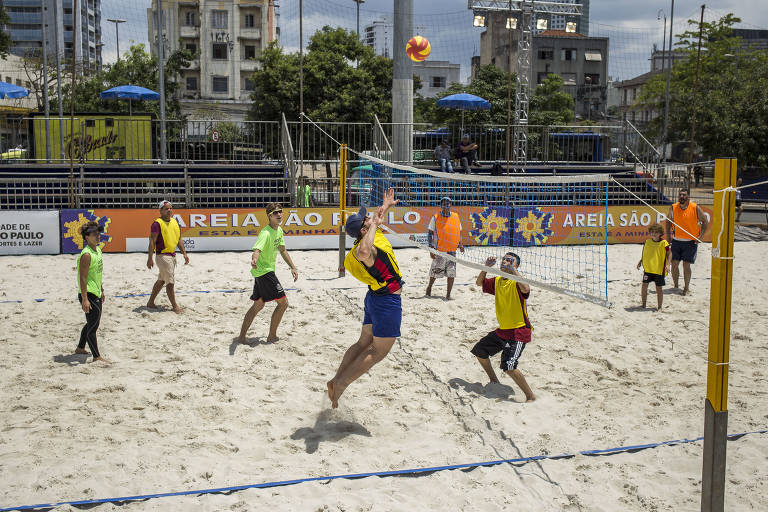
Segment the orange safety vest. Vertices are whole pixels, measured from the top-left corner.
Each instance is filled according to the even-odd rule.
[[[697,212],[698,208],[695,202],[689,201],[688,207],[685,209],[680,208],[679,202],[673,205],[673,220],[675,227],[674,238],[681,240],[693,240],[699,236],[699,222]],[[677,229],[678,225],[681,229]]]
[[[451,212],[450,217],[446,217],[439,213],[434,215],[437,241],[436,249],[441,252],[455,252],[460,242],[461,228],[460,220],[457,213]]]

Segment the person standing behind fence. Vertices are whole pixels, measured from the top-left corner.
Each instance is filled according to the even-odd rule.
[[[297,197],[298,207],[314,207],[315,203],[313,198],[311,194],[311,189],[306,176],[300,176],[298,180]]]
[[[78,299],[86,317],[86,322],[81,331],[79,342],[75,351],[76,354],[90,354],[85,348],[87,343],[94,361],[100,361],[108,364],[112,363],[100,355],[97,342],[97,331],[100,321],[104,296],[103,283],[103,269],[102,252],[99,246],[100,234],[103,230],[96,221],[91,221],[81,227],[80,231],[84,241],[86,242],[77,260]]]
[[[706,231],[709,219],[700,206],[690,200],[688,189],[683,188],[679,191],[678,202],[673,204],[668,211],[666,223],[666,239],[671,241],[671,272],[675,289],[679,287],[679,263],[683,260],[684,284],[683,295],[688,295],[692,271],[690,266],[695,262],[699,240]]]
[[[462,227],[458,214],[451,211],[451,200],[448,196],[441,198],[441,211],[433,216],[428,227],[428,246],[455,257],[457,248],[463,253],[465,249],[461,243],[461,235]],[[430,268],[428,285],[425,294],[431,297],[432,286],[438,277],[447,277],[447,285],[446,300],[450,300],[450,295],[456,275],[456,261],[430,252],[432,263]]]
[[[190,262],[181,238],[179,224],[172,216],[173,205],[168,201],[164,200],[159,203],[160,215],[151,225],[149,240],[147,268],[152,269],[154,265],[153,256],[156,252],[156,259],[159,272],[159,276],[153,287],[147,306],[149,308],[156,309],[155,299],[165,284],[168,297],[174,312],[178,314],[183,312],[176,302],[174,289],[175,281],[174,277],[176,264],[175,252],[177,248],[182,252],[186,265]]]

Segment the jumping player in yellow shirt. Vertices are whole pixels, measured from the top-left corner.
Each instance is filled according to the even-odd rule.
[[[348,235],[356,239],[353,247],[346,256],[344,266],[351,275],[369,287],[364,302],[364,315],[360,336],[357,342],[348,348],[334,377],[327,382],[328,395],[333,408],[337,408],[339,399],[347,387],[387,355],[400,333],[402,314],[401,291],[403,284],[402,276],[391,245],[379,228],[388,209],[399,202],[394,197],[394,189],[389,188],[381,205],[372,217],[368,217],[366,209],[362,206],[358,213],[351,215],[346,221],[345,230]]]

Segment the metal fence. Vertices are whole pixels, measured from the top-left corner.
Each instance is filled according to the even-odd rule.
[[[166,120],[167,161],[173,163],[230,163],[285,162],[290,158],[286,148],[293,148],[293,159],[309,163],[318,163],[338,160],[339,144],[344,143],[357,153],[391,159],[391,141],[397,125],[393,123],[308,122],[287,122],[283,121]],[[136,114],[132,117],[99,115],[47,120],[41,117],[18,119],[14,147],[1,148],[0,162],[33,163],[73,163],[129,164],[159,162],[161,153],[160,123],[146,115]],[[528,163],[550,164],[587,163],[598,165],[609,163],[631,163],[647,170],[653,162],[658,162],[658,150],[629,122],[610,126],[510,126],[510,145],[515,135],[525,129],[528,137]],[[415,123],[411,127],[413,134],[412,163],[434,166],[433,151],[444,139],[455,150],[465,133],[478,145],[478,159],[485,164],[507,160],[507,125],[453,125],[441,126]],[[354,166],[359,159],[352,153],[350,162]]]

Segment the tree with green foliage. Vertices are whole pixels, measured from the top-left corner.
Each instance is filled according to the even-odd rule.
[[[563,90],[564,82],[562,78],[556,74],[549,74],[537,87],[530,101],[529,124],[534,125],[548,126],[553,125],[567,125],[573,123],[574,119],[574,98]]]
[[[391,119],[392,59],[375,55],[372,49],[362,43],[354,32],[326,26],[311,37],[303,60],[304,76],[304,111],[312,120],[347,122],[372,120],[375,113],[383,123]],[[299,120],[299,56],[295,53],[285,53],[277,43],[271,43],[258,57],[259,69],[251,75],[256,87],[251,96],[254,102],[248,118],[255,120],[277,120],[282,112],[288,120]]]
[[[136,85],[155,91],[159,90],[158,58],[147,53],[143,44],[132,45],[119,61],[107,66],[100,72],[92,72],[79,77],[75,85],[74,106],[75,112],[81,112],[127,114],[130,109],[135,112],[150,112],[159,116],[160,106],[158,101],[132,101],[130,106],[128,100],[111,99],[107,100],[98,98],[101,92],[110,88],[121,85]],[[165,71],[166,119],[182,119],[181,106],[176,94],[182,86],[180,82],[181,70],[189,66],[191,61],[196,55],[192,52],[183,49],[173,52],[166,60]],[[66,112],[70,111],[70,104],[72,85],[71,76],[65,79],[62,86],[63,105]],[[53,112],[57,107],[57,98],[53,95],[50,99],[50,107]]]
[[[8,25],[10,22],[10,18],[3,6],[0,2],[0,59],[7,59],[12,42],[8,29]]]
[[[702,24],[702,43],[696,106],[695,150],[705,159],[727,156],[737,157],[740,165],[768,166],[768,52],[745,46],[740,38],[733,36],[732,26],[742,20],[729,14],[714,22]],[[697,21],[689,21],[693,28],[678,36],[677,48],[687,53],[687,58],[675,62],[671,70],[669,117],[667,143],[685,143],[687,157],[687,143],[690,139],[693,115],[699,29]],[[660,74],[655,76],[646,83],[638,101],[639,108],[651,109],[662,114],[651,122],[648,128],[649,134],[658,140],[662,138],[666,77]]]

